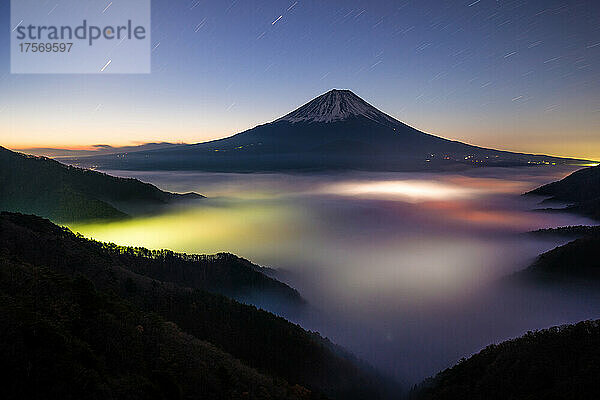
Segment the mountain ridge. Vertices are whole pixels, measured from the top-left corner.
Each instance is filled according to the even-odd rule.
[[[7,298],[6,302],[0,300],[0,320],[18,324],[22,322],[22,316],[3,313],[3,306],[23,298],[30,304],[35,304],[37,291],[56,302],[56,294],[44,292],[49,287],[42,271],[49,271],[63,282],[73,279],[82,283],[84,310],[68,308],[69,312],[82,320],[99,314],[102,323],[104,309],[99,307],[97,292],[104,293],[118,302],[118,310],[126,304],[134,310],[134,316],[155,315],[196,339],[203,341],[227,356],[242,361],[245,372],[247,367],[253,368],[255,372],[269,376],[273,385],[299,385],[312,391],[306,397],[321,399],[323,393],[327,398],[352,399],[374,399],[393,398],[387,390],[399,390],[396,383],[382,376],[371,368],[365,368],[354,356],[317,333],[304,330],[299,326],[271,313],[207,290],[196,282],[185,284],[181,274],[189,274],[200,266],[194,265],[183,269],[174,267],[159,257],[149,261],[143,251],[138,254],[132,248],[117,248],[87,239],[40,217],[0,212],[0,263],[18,264],[34,270],[33,287],[22,288],[23,283],[7,268],[0,268],[0,299]],[[73,325],[100,342],[100,346],[89,350],[95,354],[107,354],[118,360],[116,365],[122,368],[128,364],[128,358],[121,355],[134,350],[119,341],[112,328],[105,332],[102,326],[98,329],[75,321],[71,324],[71,316],[57,308],[51,307],[57,315],[48,316],[39,306],[35,318],[48,318],[50,323]],[[240,393],[236,396],[224,394],[238,385],[236,374],[229,367],[222,374],[217,364],[206,362],[202,368],[209,371],[209,375],[223,375],[222,395],[218,397],[195,396],[189,389],[181,398],[248,398],[265,399],[272,398],[267,393],[249,396]],[[203,377],[199,367],[188,368],[184,365],[171,365],[171,373],[189,372],[191,378],[179,377],[176,382],[183,386],[194,386],[195,380]],[[175,346],[166,350],[166,358],[154,358],[154,363],[176,359],[187,351],[185,346]],[[137,337],[155,334],[151,326],[137,322],[129,325]],[[15,357],[15,353],[1,342],[0,355],[9,354]],[[118,346],[103,345],[107,341],[117,341]],[[7,331],[0,329],[0,339]],[[154,367],[150,364],[147,372],[151,373]],[[154,267],[147,262],[163,264]],[[54,360],[47,360],[46,364],[53,365]],[[7,385],[1,385],[0,393]],[[17,331],[11,338],[19,336]]]
[[[559,210],[568,211],[584,215],[596,220],[600,220],[600,166],[595,166],[578,170],[558,181],[547,184],[537,188],[524,195],[534,195],[547,197],[541,204],[556,202],[568,203],[565,208],[551,208],[548,210]]]
[[[339,170],[400,171],[433,171],[484,166],[524,166],[544,164],[563,164],[582,163],[588,161],[489,149],[447,139],[423,132],[399,121],[374,107],[349,90],[334,89],[317,97],[284,116],[226,138],[170,148],[73,159],[72,163],[90,163],[106,169],[145,170],[201,170],[215,172],[257,172]]]
[[[0,210],[35,214],[61,222],[78,222],[97,219],[121,219],[132,215],[155,211],[169,204],[198,200],[205,197],[195,193],[178,194],[162,191],[155,186],[135,179],[120,178],[94,171],[73,167],[48,158],[25,155],[0,147]]]
[[[600,337],[600,320],[590,320],[568,325],[557,326],[542,330],[530,331],[521,337],[490,345],[476,354],[462,359],[455,365],[426,380],[414,388],[408,398],[415,400],[487,399],[492,400],[517,399],[570,399],[597,398],[600,392],[597,382]]]

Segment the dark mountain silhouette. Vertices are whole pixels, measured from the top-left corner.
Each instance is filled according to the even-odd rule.
[[[38,392],[42,397],[79,398],[78,393],[87,393],[86,398],[155,398],[145,394],[154,392],[157,398],[261,399],[278,398],[318,398],[322,394],[335,399],[375,399],[387,397],[387,390],[395,389],[395,385],[359,363],[353,356],[315,333],[308,332],[280,317],[203,289],[218,287],[237,288],[235,268],[225,265],[233,261],[227,257],[215,259],[210,267],[190,256],[119,247],[88,240],[39,217],[8,213],[0,213],[0,339],[0,357],[8,368],[2,376],[8,378],[0,388],[10,395],[2,398],[19,398],[22,393]]]
[[[233,254],[221,253],[214,255],[192,255],[177,253],[167,250],[153,250],[137,247],[124,247],[111,244],[102,244],[102,247],[111,252],[113,259],[112,264],[124,264],[130,270],[138,274],[146,276],[159,281],[170,282],[180,286],[204,290],[221,294],[241,302],[255,305],[271,311],[289,314],[301,313],[306,305],[305,301],[296,290],[268,275],[262,272],[263,268]]]
[[[552,236],[569,237],[574,239],[583,237],[592,236],[600,236],[600,226],[588,226],[578,225],[576,226],[570,226],[554,228],[549,228],[536,230],[528,233],[537,236]]]
[[[30,156],[8,150],[0,146],[0,210],[37,214],[59,222],[70,222],[95,219],[122,218],[130,214],[137,214],[153,211],[172,203],[198,199],[203,197],[193,193],[182,195],[161,191],[155,186],[132,179],[117,178],[98,172],[68,166],[47,158]]]
[[[600,165],[579,170],[559,181],[548,184],[527,193],[529,195],[547,196],[545,203],[555,202],[570,203],[564,210],[571,211],[586,215],[595,219],[600,219]]]
[[[333,90],[318,97],[294,111],[274,121],[224,139],[192,145],[185,145],[150,151],[131,152],[124,154],[77,159],[70,162],[93,163],[109,169],[140,169],[234,171],[243,172],[277,170],[359,169],[368,170],[430,170],[487,165],[525,165],[549,163],[570,163],[574,160],[514,153],[483,148],[445,139],[424,133],[401,122],[375,108],[348,90]]]
[[[581,169],[573,173],[559,181],[544,185],[528,193],[531,194],[547,196],[552,200],[567,202],[584,202],[597,199],[600,199],[600,166],[595,166]]]
[[[259,372],[212,344],[188,334],[156,313],[144,311],[110,292],[96,288],[92,281],[80,275],[75,277],[57,273],[47,268],[4,257],[0,259],[0,340],[1,373],[0,397],[6,400],[29,399],[239,399],[316,399],[320,396],[299,385],[294,385]]]
[[[48,234],[43,230],[36,231],[38,245],[41,251],[37,254],[38,258],[28,259],[35,264],[48,264],[47,257],[61,257],[64,264],[72,262],[84,265],[90,264],[112,266],[122,266],[133,272],[159,281],[168,282],[185,287],[204,290],[224,295],[237,300],[278,311],[301,312],[307,303],[296,290],[270,276],[263,273],[261,267],[235,255],[224,253],[213,255],[181,254],[166,250],[151,250],[140,247],[126,247],[84,239],[78,235],[77,246],[67,246],[56,250],[52,241],[53,235],[63,231],[67,232],[61,237],[72,240],[74,235],[62,228],[55,228],[48,222],[43,225],[52,234]],[[6,217],[0,221],[0,226],[5,228],[0,234],[0,239],[8,249],[17,249],[18,244],[32,232],[17,230],[15,226],[6,222],[16,218],[18,222],[27,221],[25,216],[20,220],[11,214],[6,213],[0,215]],[[12,237],[17,232],[20,236]]]
[[[573,325],[569,325],[531,332],[520,338],[489,346],[477,354],[440,373],[434,378],[427,380],[414,390],[411,397],[420,400],[445,400],[462,399],[485,400],[526,399],[530,400],[545,399],[591,399],[600,397],[600,387],[597,382],[600,371],[600,321],[586,321]]]
[[[580,236],[572,241],[540,255],[534,263],[526,269],[515,274],[512,278],[531,280],[535,282],[584,282],[593,284],[600,282],[600,231],[597,227],[586,229],[576,229],[572,227],[559,230],[547,231],[539,234],[560,234]]]
[[[558,282],[575,281],[593,283],[600,281],[600,226],[571,226],[539,230],[531,233],[540,236],[561,236],[576,239],[539,256],[537,260],[528,268],[515,274],[515,278],[535,281]],[[559,181],[547,184],[525,194],[547,197],[540,204],[549,205],[556,202],[569,204],[564,208],[547,208],[543,210],[552,211],[559,210],[579,213],[595,219],[600,219],[600,166],[580,169]]]

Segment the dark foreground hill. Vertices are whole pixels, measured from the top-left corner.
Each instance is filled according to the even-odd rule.
[[[565,233],[573,232],[583,236],[575,240],[540,255],[534,263],[526,269],[515,274],[515,278],[531,280],[538,282],[558,282],[581,281],[591,283],[600,282],[600,235],[598,230],[594,229],[566,229]]]
[[[575,226],[570,226],[554,228],[541,229],[534,231],[528,233],[535,236],[544,237],[550,237],[555,236],[571,238],[578,238],[590,236],[600,236],[600,226],[586,226],[579,225]]]
[[[334,90],[321,95],[292,112],[276,120],[223,139],[190,145],[173,146],[149,151],[138,151],[69,160],[74,163],[93,164],[109,169],[142,170],[194,170],[236,172],[277,171],[306,171],[340,169],[345,170],[424,171],[465,168],[476,166],[498,166],[577,163],[582,161],[529,154],[522,154],[484,148],[446,139],[422,132],[401,122],[377,109],[349,90]]]
[[[595,166],[582,169],[575,172],[566,177],[562,180],[545,185],[526,194],[543,196],[547,197],[546,202],[556,201],[570,204],[564,210],[580,213],[595,219],[600,219],[600,166]]]
[[[180,286],[204,290],[230,297],[238,301],[255,305],[269,310],[287,314],[294,314],[301,313],[306,305],[305,301],[296,290],[281,282],[262,273],[265,269],[244,259],[228,253],[221,253],[214,255],[192,255],[176,253],[168,250],[150,250],[143,248],[122,247],[111,244],[98,244],[111,253],[113,263],[123,265],[128,269],[138,274],[146,276],[159,281],[170,282]]]
[[[72,222],[85,220],[122,218],[128,215],[153,211],[172,203],[202,198],[202,196],[192,193],[182,195],[161,191],[155,186],[132,179],[117,178],[98,172],[68,166],[47,158],[29,156],[11,151],[0,147],[0,210],[40,215],[58,222]]]
[[[502,400],[511,399],[515,400],[560,399],[564,400],[595,399],[600,398],[600,386],[597,381],[600,374],[600,321],[587,321],[576,324],[558,327],[528,333],[520,338],[489,346],[477,354],[440,373],[435,377],[424,382],[412,393],[412,398],[422,400]]]
[[[56,273],[49,269],[3,257],[0,261],[0,366],[1,375],[0,396],[4,399],[172,399],[190,398],[205,399],[305,399],[314,398],[307,389],[261,374],[210,343],[196,339],[155,313],[142,311],[111,293],[96,289],[91,281],[81,276],[75,278]]]
[[[585,281],[592,283],[600,281],[600,226],[570,226],[536,231],[531,233],[540,236],[561,236],[576,239],[566,244],[558,247],[539,256],[537,260],[528,268],[516,274],[515,277],[529,280],[550,282]],[[548,204],[554,202],[566,203],[567,207],[557,209],[585,215],[595,219],[600,219],[600,166],[580,169],[559,181],[547,184],[525,194],[547,197],[541,204]]]
[[[322,395],[339,399],[384,399],[396,386],[364,366],[345,351],[319,336],[272,314],[201,289],[180,285],[182,274],[191,273],[191,265],[162,264],[172,272],[159,271],[160,255],[143,255],[131,249],[120,249],[87,240],[38,217],[4,213],[0,214],[0,283],[1,355],[3,369],[1,390],[8,393],[2,398],[23,398],[23,393],[39,398],[206,398],[213,399],[258,398],[317,398]],[[197,275],[192,280],[197,288],[205,285]]]

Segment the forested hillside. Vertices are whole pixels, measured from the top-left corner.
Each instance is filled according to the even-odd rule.
[[[597,379],[600,374],[600,321],[585,321],[577,324],[530,332],[520,338],[489,346],[477,354],[440,373],[435,377],[426,381],[412,392],[412,398],[422,400],[504,400],[508,399],[519,400],[553,399],[574,400],[600,398],[600,386]]]
[[[554,281],[577,280],[584,280],[588,282],[600,281],[600,237],[595,230],[590,229],[588,234],[564,245],[560,246],[541,255],[537,259],[532,265],[523,271],[519,272],[516,276],[520,278],[533,279],[537,281]]]
[[[0,211],[8,211],[39,215],[60,222],[71,222],[101,219],[116,219],[136,214],[160,210],[164,206],[177,202],[201,199],[202,196],[192,193],[180,195],[162,191],[155,186],[132,179],[119,178],[89,170],[68,166],[47,158],[30,156],[14,152],[0,147]]]
[[[530,194],[548,197],[547,201],[556,201],[565,202],[569,204],[566,210],[577,212],[598,220],[600,219],[600,166],[595,166],[582,169],[573,173],[559,181],[547,184],[527,193]]]
[[[156,315],[175,324],[194,339],[208,342],[250,367],[277,380],[285,380],[288,386],[300,385],[314,393],[322,393],[332,398],[347,399],[384,398],[397,388],[394,384],[361,364],[348,353],[315,333],[306,332],[300,327],[272,314],[201,289],[180,285],[181,272],[193,269],[192,265],[174,268],[175,273],[157,272],[160,256],[136,255],[134,250],[119,249],[87,240],[38,217],[3,212],[0,216],[0,249],[5,264],[32,267],[34,272],[46,270],[60,281],[86,280],[89,291],[108,297],[116,303],[130,304],[133,315]],[[48,303],[55,296],[51,293],[42,296],[36,290],[45,290],[46,283],[34,280],[29,283],[36,289],[17,290],[3,293],[8,303],[13,303],[19,308],[17,296],[22,294],[35,313],[32,321],[46,321],[53,326],[63,324],[74,326],[73,315],[57,310],[53,314],[43,308],[35,308],[38,302]],[[107,352],[114,358],[128,343],[120,342],[97,351],[90,350],[94,356],[102,358],[101,352]],[[24,318],[9,312],[2,316],[17,325],[27,322]],[[115,330],[110,326],[97,326],[97,335],[109,335]],[[75,342],[68,340],[62,352],[76,352]],[[11,281],[13,273],[4,267],[2,278]],[[47,368],[59,367],[49,356]],[[30,362],[17,354],[11,354],[19,362]],[[176,348],[171,351],[186,353],[186,348]],[[184,385],[175,380],[178,389],[184,390]],[[164,357],[176,357],[169,350]],[[86,314],[86,311],[75,311],[75,315]],[[235,376],[224,375],[233,380],[241,379]],[[232,285],[234,281],[228,277],[225,281]],[[136,320],[132,324],[145,326]]]
[[[261,374],[213,345],[195,338],[154,312],[144,312],[110,292],[97,290],[92,281],[80,275],[73,278],[58,274],[49,269],[11,260],[3,253],[0,262],[0,350],[2,375],[0,389],[0,397],[5,400],[18,399],[276,399],[314,399],[320,397],[299,386],[292,386],[283,380]]]

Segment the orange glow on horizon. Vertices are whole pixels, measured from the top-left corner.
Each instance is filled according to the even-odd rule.
[[[163,120],[155,121],[147,120],[132,122],[118,117],[116,121],[76,119],[46,123],[42,121],[24,119],[24,123],[17,128],[13,122],[8,124],[9,129],[4,128],[0,134],[0,146],[24,152],[28,149],[45,148],[72,150],[93,150],[95,145],[109,145],[114,147],[133,146],[149,143],[167,142],[172,143],[198,143],[225,138],[244,131],[258,125],[257,121],[235,123],[233,127],[227,126],[225,122],[219,122],[220,126],[207,122],[200,122],[191,120],[181,121],[174,127],[172,122]],[[540,154],[557,157],[571,158],[595,161],[600,161],[600,136],[582,132],[579,136],[576,131],[570,136],[574,139],[567,142],[556,132],[549,132],[541,141],[539,132],[531,131],[520,134],[513,132],[502,134],[494,131],[482,130],[461,130],[453,134],[442,129],[438,131],[434,128],[421,131],[451,140],[457,140],[471,145],[519,153]],[[79,132],[86,132],[85,136]]]
[[[114,147],[136,146],[148,143],[161,143],[190,144],[198,143],[226,138],[234,134],[224,136],[217,134],[203,137],[196,140],[189,138],[189,140],[184,140],[179,137],[175,138],[162,137],[150,138],[146,141],[134,140],[136,141],[114,141],[106,142],[99,140],[93,144],[87,143],[74,143],[70,141],[42,141],[38,142],[26,141],[13,141],[3,140],[0,146],[8,148],[15,151],[26,152],[30,150],[43,148],[82,151],[91,151],[97,148],[98,145],[108,145]],[[553,157],[579,159],[593,161],[600,161],[600,143],[598,143],[598,151],[594,147],[583,145],[581,150],[574,149],[568,152],[556,151],[556,146],[547,143],[536,148],[529,146],[510,146],[510,148],[503,148],[496,146],[477,143],[477,146],[485,147],[518,153],[522,153],[544,155]]]

